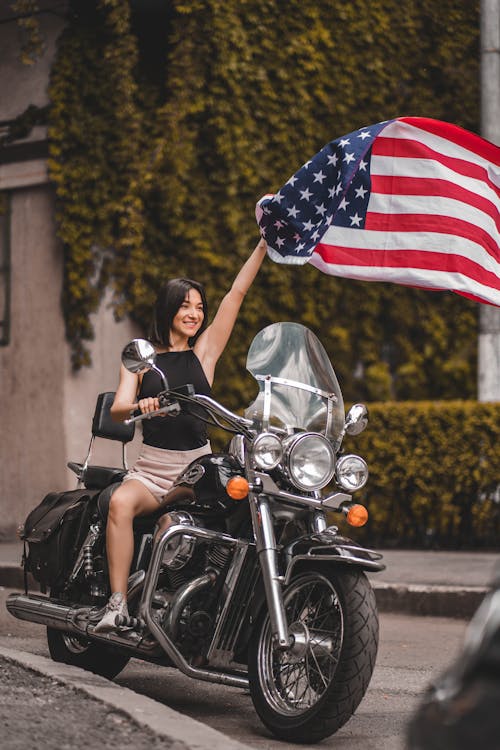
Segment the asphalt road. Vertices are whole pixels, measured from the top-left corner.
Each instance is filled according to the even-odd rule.
[[[404,750],[407,723],[429,681],[446,667],[459,652],[467,622],[463,620],[409,616],[384,613],[380,616],[381,628],[379,654],[373,678],[367,693],[354,717],[334,736],[313,747],[330,748],[337,750]],[[249,695],[243,690],[194,681],[173,669],[160,668],[134,659],[116,679],[117,683],[164,704],[181,713],[192,717],[236,740],[258,750],[289,750],[298,746],[278,741],[267,732],[256,715]],[[14,619],[6,610],[4,602],[8,591],[0,589],[0,644],[5,647],[14,648],[45,656],[48,656],[43,627]]]

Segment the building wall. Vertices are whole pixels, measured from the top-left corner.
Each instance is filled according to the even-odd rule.
[[[17,527],[47,492],[75,487],[76,479],[66,467],[68,461],[84,460],[90,438],[91,422],[97,396],[101,391],[116,390],[121,350],[127,341],[140,334],[130,321],[115,322],[107,299],[94,317],[95,337],[91,347],[93,365],[74,374],[71,369],[69,347],[66,341],[61,306],[63,267],[62,247],[57,238],[54,220],[54,190],[48,179],[46,160],[41,154],[46,136],[44,128],[37,127],[26,140],[32,146],[37,143],[42,147],[37,157],[14,159],[6,149],[0,149],[0,192],[8,196],[10,205],[10,342],[0,348],[1,427],[0,432],[0,539],[13,539]],[[42,58],[33,66],[23,66],[19,59],[18,29],[15,23],[1,23],[0,30],[0,126],[23,112],[29,104],[44,105],[47,101],[47,83],[56,40],[62,26],[62,19],[43,13],[40,17],[46,44]],[[120,445],[101,440],[96,442],[95,462],[120,466]],[[140,439],[139,433],[129,452],[130,460],[136,455]]]
[[[52,486],[63,486],[65,470],[61,458],[65,453],[65,437],[63,418],[64,403],[63,392],[65,343],[63,325],[58,303],[61,287],[60,251],[55,240],[51,219],[52,207],[51,195],[47,187],[38,187],[14,191],[11,195],[11,330],[10,345],[0,348],[0,378],[3,408],[0,442],[1,469],[0,476],[0,536],[11,536],[29,508],[35,505],[40,494]]]
[[[93,365],[74,374],[71,369],[69,347],[66,341],[60,302],[62,286],[62,250],[55,233],[53,192],[49,184],[11,191],[11,330],[10,345],[0,348],[0,380],[3,404],[0,437],[0,538],[12,539],[18,525],[47,492],[75,486],[75,477],[65,466],[69,460],[83,461],[89,444],[91,423],[97,396],[101,391],[116,390],[121,350],[130,339],[141,334],[129,321],[115,322],[106,300],[94,318],[96,338],[91,346]],[[96,463],[120,465],[121,445],[98,439],[93,456]],[[140,434],[128,451],[131,460],[136,456]]]

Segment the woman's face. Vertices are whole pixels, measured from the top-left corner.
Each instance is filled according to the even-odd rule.
[[[202,325],[204,318],[203,303],[200,293],[195,289],[191,287],[188,291],[172,322],[172,334],[186,338],[190,338],[194,336]]]

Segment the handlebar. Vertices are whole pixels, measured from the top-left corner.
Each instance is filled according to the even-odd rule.
[[[139,409],[133,410],[131,418],[124,420],[124,424],[128,425],[163,414],[167,416],[176,416],[181,412],[181,408],[178,402],[172,402],[157,410],[147,413],[142,413]]]
[[[213,424],[229,431],[242,433],[247,435],[251,434],[252,421],[236,414],[223,406],[209,396],[194,393],[194,386],[188,385],[174,390],[164,391],[158,394],[158,399],[166,401],[165,405],[154,411],[144,414],[139,410],[135,410],[130,418],[123,422],[127,425],[154,417],[164,415],[174,417],[180,413],[183,403],[194,404],[202,408],[212,420]],[[227,424],[222,424],[219,420],[223,420]]]

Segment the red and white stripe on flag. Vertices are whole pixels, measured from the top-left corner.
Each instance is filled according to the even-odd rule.
[[[402,117],[389,122],[373,141],[371,153],[371,188],[364,228],[329,225],[312,253],[309,262],[325,273],[337,276],[372,281],[392,282],[435,290],[450,290],[474,300],[500,306],[500,246],[499,223],[500,195],[500,148],[472,133],[449,123],[425,118]]]

